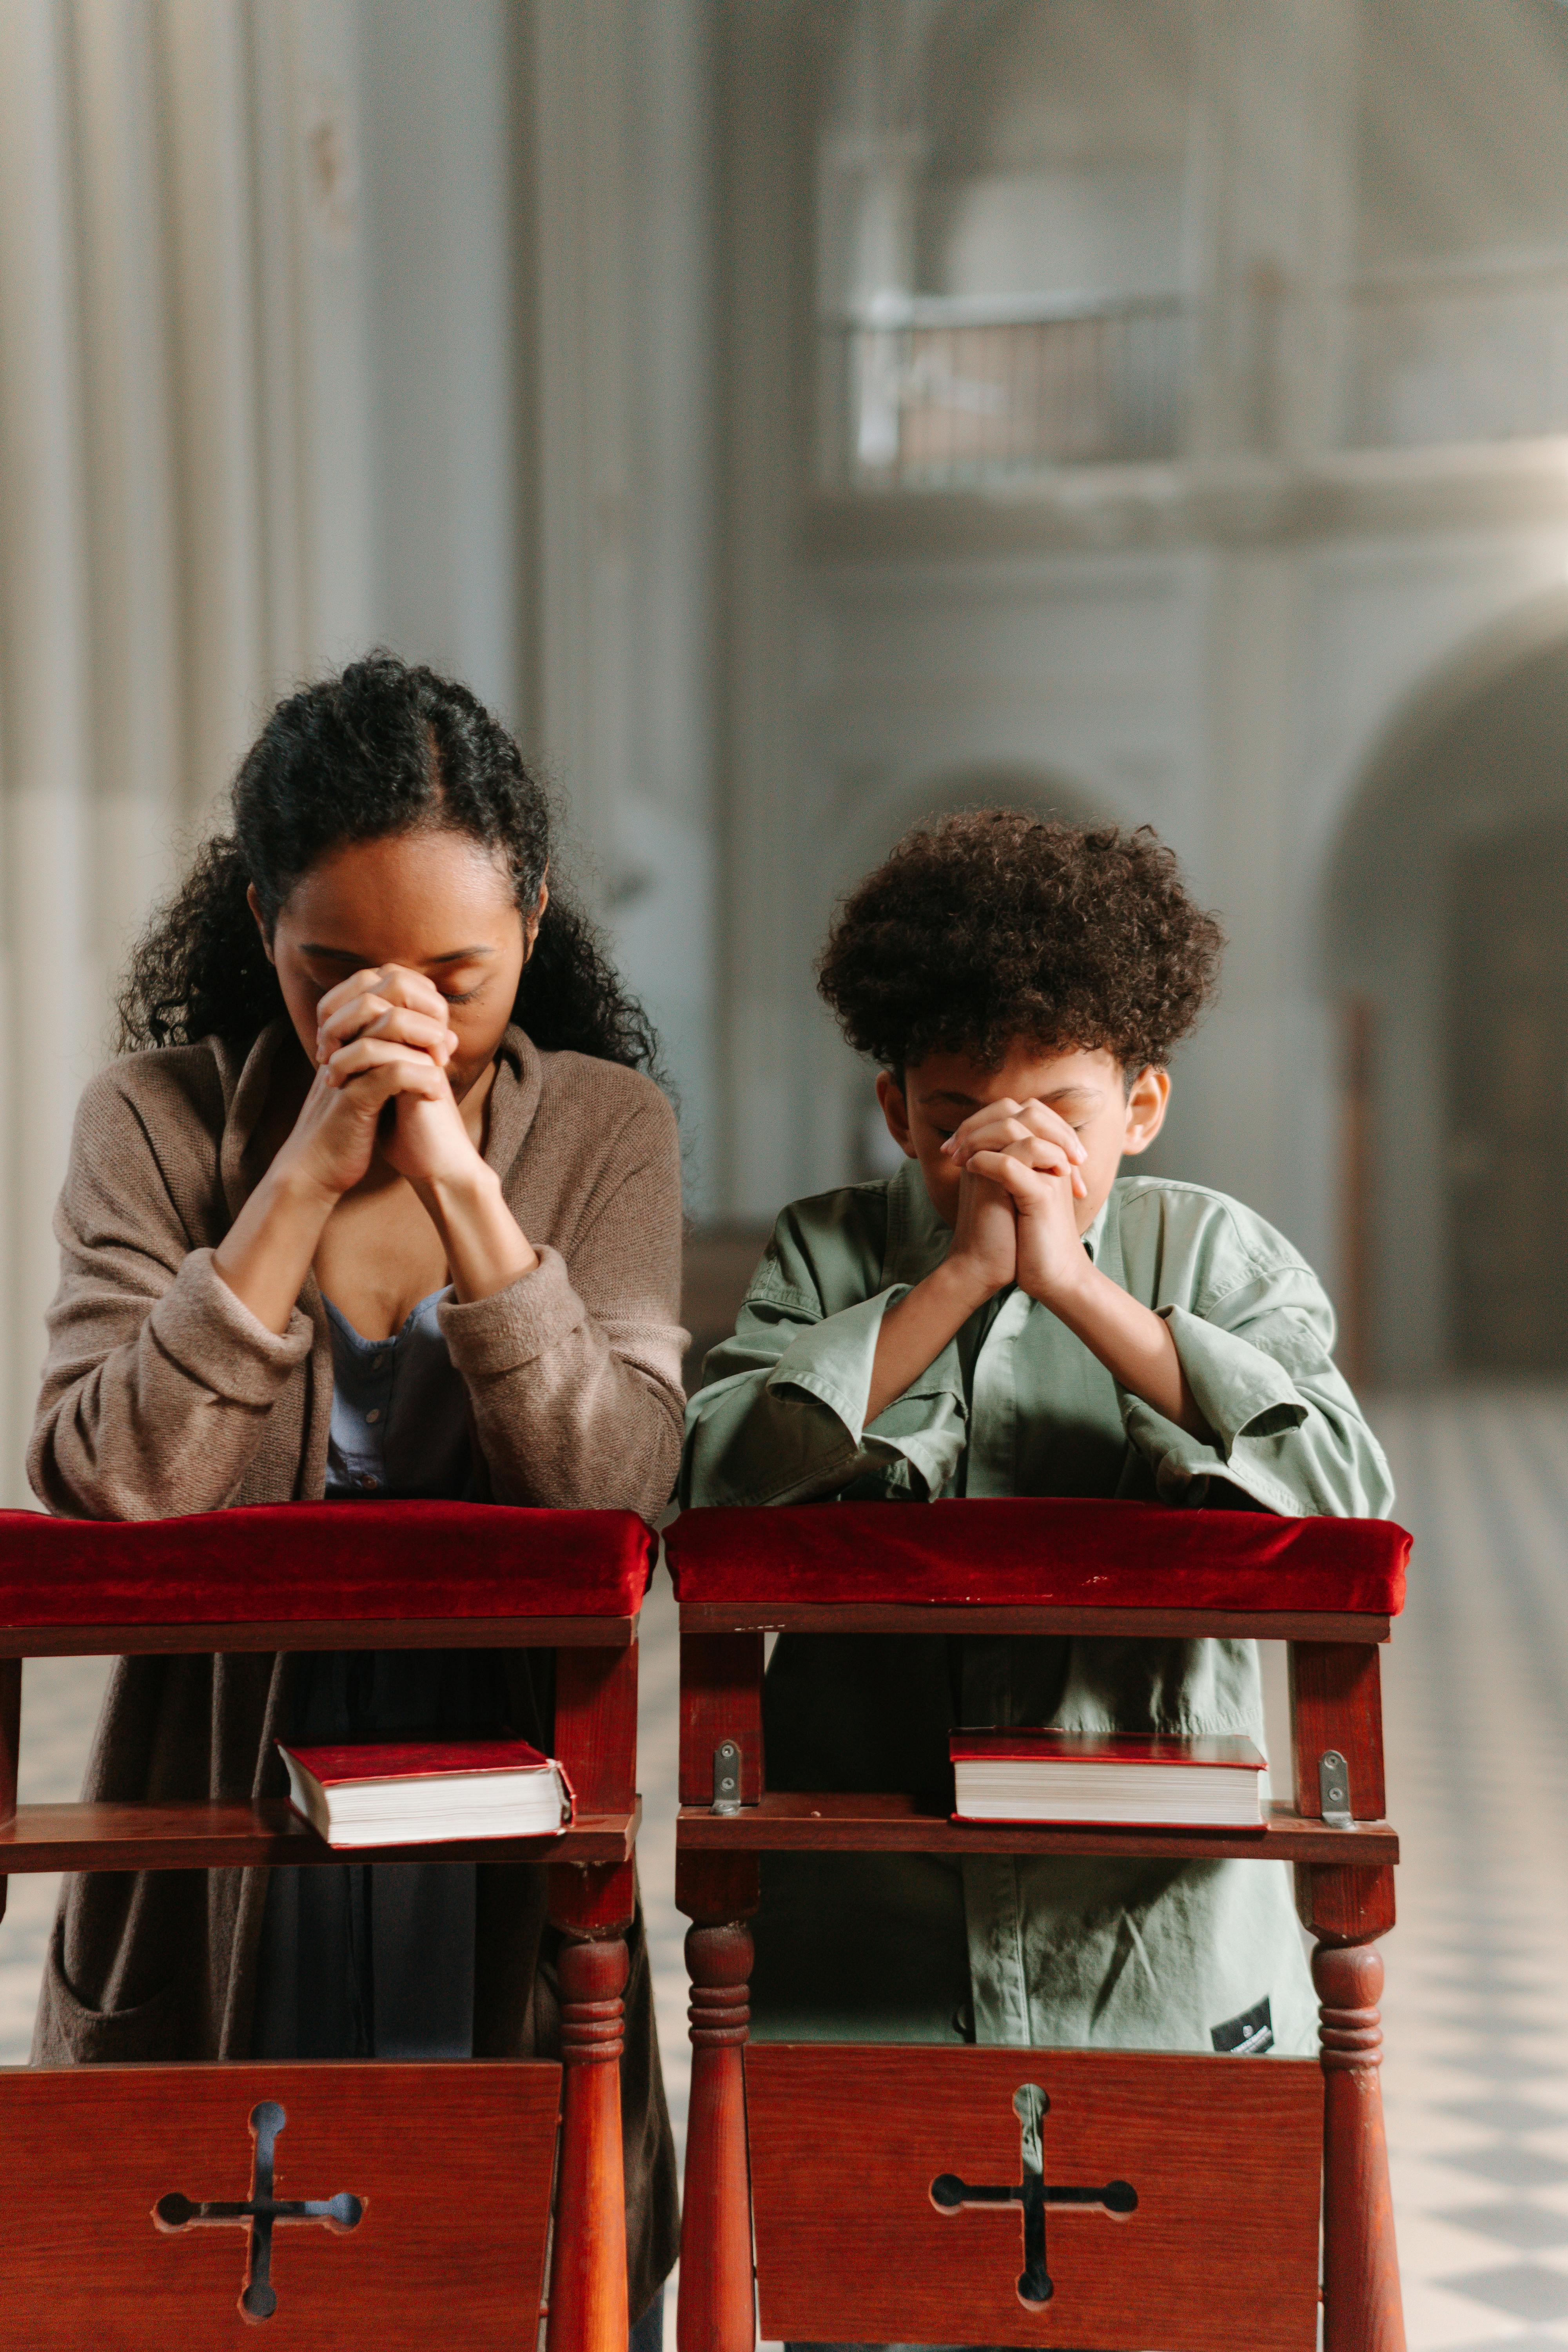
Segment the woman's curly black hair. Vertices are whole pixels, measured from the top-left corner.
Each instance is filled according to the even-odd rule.
[[[379,650],[279,702],[240,767],[232,788],[232,831],[205,843],[185,881],[135,948],[119,1002],[121,1051],[174,1045],[215,1034],[243,1052],[285,1005],[247,898],[254,884],[268,931],[296,883],[327,850],[430,824],[460,832],[505,857],[520,910],[534,907],[551,855],[550,803],[509,733],[466,687]],[[513,1016],[542,1050],[570,1049],[631,1067],[655,1069],[658,1044],[646,1014],[619,982],[590,925],[567,899],[552,872],[550,899],[521,980]]]
[[[977,810],[915,828],[840,907],[817,969],[819,988],[852,1046],[898,1073],[936,1051],[963,1052],[994,1067],[1019,1035],[1064,1050],[1105,1048],[1127,1072],[1165,1064],[1214,993],[1224,938],[1218,922],[1188,897],[1174,856],[1149,828],[1079,827],[1008,810]]]

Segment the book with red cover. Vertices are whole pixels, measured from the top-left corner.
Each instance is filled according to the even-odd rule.
[[[277,1743],[289,1777],[291,1804],[334,1849],[560,1834],[574,1817],[574,1797],[562,1766],[522,1739],[482,1740],[291,1748]]]
[[[955,1821],[1047,1824],[1080,1826],[1171,1827],[1262,1831],[1265,1758],[1249,1738],[1226,1736],[1129,1736],[1012,1727],[955,1730],[949,1740],[955,1781]]]

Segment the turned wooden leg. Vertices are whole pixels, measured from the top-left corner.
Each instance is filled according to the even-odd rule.
[[[628,1958],[625,1939],[617,1936],[598,1941],[563,1941],[559,1958],[563,2093],[548,2327],[551,2352],[626,2352],[628,2326],[626,2221],[619,2078]]]
[[[22,1664],[19,1658],[0,1658],[0,1823],[9,1822],[15,1817],[16,1803]],[[5,1912],[8,1880],[0,1874],[0,1920]]]
[[[679,2352],[752,2352],[756,2338],[743,2061],[749,2021],[749,1982],[754,1945],[743,1924],[693,1927],[685,1946],[691,1987],[690,2035],[693,2050],[685,2179],[678,2334]]]
[[[1378,2002],[1384,1983],[1384,1963],[1375,1948],[1318,1946],[1311,1969],[1320,2000],[1321,2058],[1325,2076],[1323,2196],[1324,2352],[1405,2352],[1405,2342],[1380,2084],[1382,2036]]]

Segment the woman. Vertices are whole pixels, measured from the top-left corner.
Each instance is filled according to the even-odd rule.
[[[58,1515],[133,1519],[293,1499],[416,1495],[659,1512],[671,1489],[680,1444],[679,1174],[673,1113],[648,1075],[654,1041],[580,919],[550,891],[547,803],[508,735],[465,688],[378,653],[278,707],[235,782],[232,834],[205,846],[183,890],[137,949],[121,1010],[126,1054],[85,1092],[57,1223],[63,1260],[28,1466],[36,1493]],[[556,2006],[540,1868],[429,1864],[86,1876],[68,1883],[47,1966],[35,2062],[275,2056],[520,2056],[555,2050]],[[513,1730],[548,1740],[550,1692],[536,1653],[122,1659],[110,1684],[88,1777],[91,1798],[262,1797],[285,1790],[272,1741]],[[640,1915],[632,1933],[624,2084],[632,2312],[649,2306],[677,2252],[674,2172]]]

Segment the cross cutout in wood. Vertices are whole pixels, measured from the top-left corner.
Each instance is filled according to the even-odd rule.
[[[241,2225],[248,2231],[248,2251],[246,2279],[237,2306],[246,2321],[258,2325],[274,2315],[278,2300],[269,2277],[273,2226],[280,2222],[316,2222],[338,2233],[354,2229],[363,2216],[363,2200],[344,2192],[325,2200],[280,2200],[274,2197],[276,2143],[288,2120],[284,2108],[275,2101],[262,2101],[252,2111],[248,2123],[255,2142],[250,2199],[243,2202],[194,2201],[178,2191],[161,2197],[152,2216],[158,2230],[171,2234],[192,2226]]]
[[[973,2185],[950,2173],[933,2179],[930,2192],[932,2204],[942,2213],[1016,2203],[1022,2207],[1025,2266],[1016,2282],[1018,2299],[1027,2307],[1040,2308],[1051,2300],[1055,2288],[1047,2266],[1046,2211],[1049,2207],[1097,2209],[1121,2219],[1137,2210],[1138,2195],[1131,2184],[1119,2179],[1097,2186],[1047,2186],[1043,2178],[1042,2122],[1050,2102],[1039,2085],[1025,2084],[1015,2093],[1013,2105],[1021,2125],[1021,2180],[1016,2184]]]

